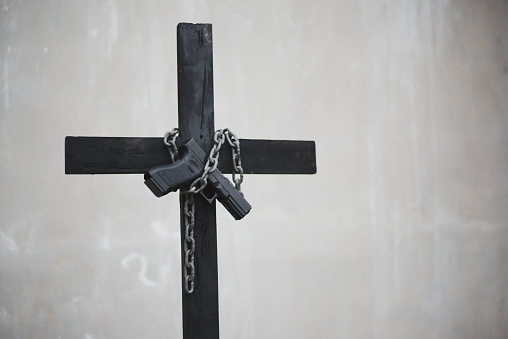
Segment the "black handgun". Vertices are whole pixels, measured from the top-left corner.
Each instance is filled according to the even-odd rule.
[[[158,197],[162,196],[186,186],[202,175],[207,156],[201,147],[192,138],[179,148],[179,160],[171,164],[156,167],[151,169],[144,174],[145,183],[150,190]],[[215,169],[208,177],[208,184],[214,189],[212,194],[208,188],[201,192],[202,195],[210,204],[216,197],[237,221],[241,219],[250,211],[251,206],[232,184],[228,179],[223,176],[219,169]]]
[[[179,160],[171,164],[159,166],[149,170],[144,175],[145,183],[150,190],[158,197],[164,196],[170,192],[174,192],[192,182],[202,174],[204,167],[202,159],[206,159],[206,155],[201,148],[192,138],[186,144],[181,146],[178,152]]]

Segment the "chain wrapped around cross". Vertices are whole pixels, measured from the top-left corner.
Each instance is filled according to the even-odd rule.
[[[216,206],[215,200],[219,200],[238,221],[252,209],[240,190],[244,174],[316,174],[316,153],[314,141],[263,140],[239,139],[228,129],[214,131],[212,25],[180,23],[177,30],[178,100],[178,128],[166,133],[165,138],[107,137],[65,137],[65,174],[122,174],[133,173],[144,174],[145,183],[157,197],[180,189],[180,212],[182,279],[183,339],[198,338],[219,339]],[[221,174],[232,172],[234,185]],[[231,157],[227,157],[228,147],[231,151]],[[242,155],[240,160],[240,143]]]
[[[194,289],[195,266],[194,264],[195,248],[194,229],[195,213],[194,194],[200,194],[210,204],[217,198],[236,220],[240,220],[251,210],[251,206],[244,197],[241,189],[244,173],[241,163],[240,148],[240,142],[236,135],[229,129],[219,130],[214,133],[214,144],[208,158],[200,146],[192,138],[179,148],[175,145],[179,129],[175,128],[165,133],[163,141],[168,149],[171,160],[170,164],[153,168],[144,174],[145,184],[158,198],[179,189],[183,195],[184,201],[185,234],[184,249],[184,289],[187,294],[193,293]],[[224,177],[217,167],[219,163],[219,152],[225,139],[231,147],[233,167],[233,177],[234,187],[228,179]]]

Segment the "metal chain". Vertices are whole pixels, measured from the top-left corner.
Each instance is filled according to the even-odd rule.
[[[163,137],[164,144],[168,147],[168,151],[171,157],[171,163],[177,161],[178,157],[178,149],[176,145],[176,137],[180,131],[176,128],[174,128],[170,131],[166,132],[164,138]]]
[[[194,194],[184,194],[184,211],[185,239],[183,244],[184,250],[184,268],[183,266],[185,280],[184,289],[187,294],[192,294],[194,290],[195,267],[194,263],[195,259],[195,245],[194,232],[195,216],[194,218],[195,211]],[[178,160],[178,149],[176,145],[176,138],[179,132],[178,128],[174,128],[170,131],[166,132],[163,139],[164,143],[168,148],[172,163]]]
[[[195,211],[194,194],[185,194],[184,197],[185,230],[184,253],[184,261],[185,265],[184,270],[185,282],[184,287],[186,294],[192,294],[194,290],[195,267],[194,263],[195,253],[194,224],[195,218]]]
[[[194,262],[195,258],[195,238],[194,240],[195,209],[194,194],[200,193],[207,185],[208,176],[217,168],[219,159],[219,152],[225,138],[231,146],[233,166],[233,179],[236,188],[242,196],[241,185],[243,181],[244,172],[241,165],[240,150],[240,142],[236,135],[230,130],[226,129],[216,131],[214,135],[214,145],[211,150],[203,172],[202,176],[193,182],[188,190],[180,190],[184,197],[184,221],[185,227],[184,256],[184,272],[185,280],[184,289],[187,294],[192,294],[194,290],[195,268]],[[176,138],[179,132],[177,127],[166,133],[163,140],[168,149],[172,162],[178,161],[178,150],[176,146]],[[235,176],[239,173],[239,179]]]
[[[232,155],[232,159],[234,170],[232,174],[233,181],[237,190],[243,197],[243,193],[241,190],[241,185],[243,181],[244,171],[241,165],[240,148],[240,143],[237,137],[232,131],[228,129],[223,129],[227,140],[231,147]],[[239,178],[236,178],[236,174],[239,174]]]
[[[207,161],[204,168],[204,171],[201,177],[196,179],[191,185],[188,191],[184,191],[184,193],[200,193],[207,185],[208,176],[217,168],[219,160],[219,153],[220,149],[223,144],[225,139],[227,140],[231,147],[232,153],[232,159],[234,171],[233,172],[233,179],[236,188],[243,197],[243,193],[241,190],[241,184],[243,181],[244,171],[241,165],[240,150],[240,143],[238,138],[229,128],[217,130],[214,135],[214,145],[211,150]],[[240,175],[238,179],[236,173]]]

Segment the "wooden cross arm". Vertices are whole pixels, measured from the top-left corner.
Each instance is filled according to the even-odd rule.
[[[170,163],[170,158],[167,149],[163,142],[161,137],[77,137],[67,136],[65,140],[65,174],[141,174],[151,168]],[[246,139],[240,139],[242,168],[246,174],[312,174],[316,173],[315,141],[258,140]],[[221,147],[219,169],[224,173],[232,173],[233,168],[232,163],[230,146],[226,143]],[[178,146],[181,140],[176,140]]]

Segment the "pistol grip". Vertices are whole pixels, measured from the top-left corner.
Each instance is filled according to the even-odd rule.
[[[181,187],[191,182],[201,175],[203,170],[203,166],[199,158],[194,153],[190,151],[186,144],[180,148],[181,159],[171,164],[156,167],[149,170],[144,174],[145,184],[157,197],[160,197],[177,190]]]

